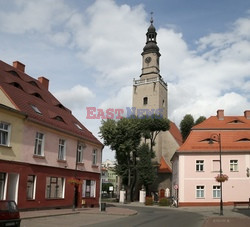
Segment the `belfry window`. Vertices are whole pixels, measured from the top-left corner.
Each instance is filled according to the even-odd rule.
[[[143,105],[147,105],[148,103],[148,97],[144,97],[143,100]]]

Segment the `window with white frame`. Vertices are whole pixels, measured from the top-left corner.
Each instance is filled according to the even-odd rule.
[[[205,186],[196,186],[196,198],[204,198],[204,194]]]
[[[35,199],[35,190],[36,176],[34,175],[28,175],[27,182],[27,193],[26,195],[27,199]]]
[[[0,122],[0,145],[9,146],[10,140],[10,124],[4,122]]]
[[[82,144],[78,144],[77,151],[77,163],[82,163],[83,161],[83,155],[84,145]]]
[[[36,155],[43,156],[44,154],[44,134],[39,132],[37,132],[36,135],[35,143],[34,154]]]
[[[196,160],[196,171],[204,171],[204,160]]]
[[[97,164],[97,149],[94,149],[92,152],[92,164],[95,165]]]
[[[46,198],[64,198],[64,186],[65,182],[64,178],[60,177],[46,177]]]
[[[58,160],[65,160],[66,148],[66,141],[63,139],[59,139],[59,145],[58,156]]]
[[[238,160],[230,160],[230,170],[231,172],[238,171]]]
[[[213,186],[213,198],[220,198],[221,194],[220,186]]]
[[[6,179],[6,173],[0,172],[0,200],[4,200],[5,199],[4,196],[5,183]]]
[[[96,197],[96,181],[94,180],[83,180],[82,191],[82,197],[88,198],[91,197],[93,198]]]

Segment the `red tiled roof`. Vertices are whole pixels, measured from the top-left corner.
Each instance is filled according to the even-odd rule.
[[[162,157],[161,156],[160,165],[158,171],[160,173],[172,173],[172,170],[166,162],[164,158]]]
[[[42,84],[37,80],[33,78],[21,71],[7,64],[0,60],[0,87],[16,107],[20,111],[27,114],[28,118],[39,123],[73,134],[78,137],[89,141],[99,145],[103,144],[88,130],[72,115],[70,110],[63,106]],[[33,110],[32,105],[38,108],[41,113],[41,115]],[[80,129],[75,125],[77,124],[82,128]]]
[[[250,152],[250,120],[244,116],[224,116],[223,120],[219,120],[217,116],[212,116],[200,124],[193,127],[191,132],[184,144],[179,148],[177,152],[218,152],[219,150],[218,137],[220,133],[221,142],[221,146],[222,152]],[[211,137],[213,138],[213,144],[208,144]]]
[[[175,139],[180,146],[182,143],[182,136],[179,129],[178,128],[171,120],[170,123],[170,127],[169,131]]]

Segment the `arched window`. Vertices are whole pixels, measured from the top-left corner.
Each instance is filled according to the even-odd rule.
[[[143,105],[147,105],[148,103],[148,97],[144,97],[143,100]]]

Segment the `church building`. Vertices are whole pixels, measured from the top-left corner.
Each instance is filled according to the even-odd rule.
[[[168,118],[168,87],[162,76],[160,74],[160,61],[161,53],[156,41],[157,33],[153,24],[153,20],[151,17],[150,23],[151,23],[146,34],[146,44],[141,55],[142,55],[142,72],[139,79],[134,79],[133,84],[133,101],[132,105],[137,109],[146,109],[150,111],[155,111],[161,114],[164,118]],[[160,196],[164,196],[163,192],[168,188],[172,191],[171,175],[172,177],[172,166],[170,160],[173,155],[182,143],[182,137],[180,132],[174,123],[170,121],[170,129],[165,132],[160,132],[157,137],[154,149],[156,157],[153,161],[157,163],[157,177],[156,182],[151,186],[151,191],[160,193]]]

